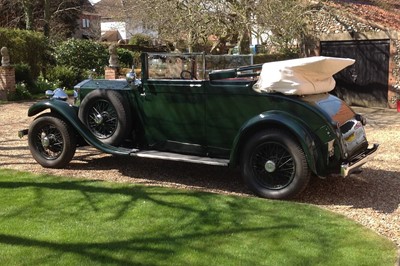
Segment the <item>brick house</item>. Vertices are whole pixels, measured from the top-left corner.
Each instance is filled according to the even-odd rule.
[[[87,0],[82,4],[82,11],[79,18],[78,24],[79,26],[77,30],[75,31],[74,38],[81,39],[91,39],[96,40],[100,39],[101,33],[101,17],[95,10],[94,6]]]
[[[312,37],[304,42],[304,50],[305,56],[320,55],[356,58],[356,63],[352,66],[347,68],[336,76],[337,84],[335,93],[349,104],[372,107],[384,107],[395,108],[400,95],[400,5],[397,0],[380,0],[378,7],[373,1],[338,0],[334,1],[314,2],[312,10],[310,27],[313,33]]]

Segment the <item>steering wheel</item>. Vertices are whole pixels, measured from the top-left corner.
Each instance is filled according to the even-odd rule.
[[[181,79],[196,79],[192,73],[193,72],[191,72],[187,70],[183,70],[180,74]]]

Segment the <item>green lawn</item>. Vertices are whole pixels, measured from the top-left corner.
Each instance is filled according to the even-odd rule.
[[[371,231],[347,219],[312,206],[288,202],[229,196],[181,190],[97,181],[93,181],[32,174],[0,169],[0,265],[92,265],[96,264],[119,265],[321,265],[394,265],[396,258],[395,245]]]

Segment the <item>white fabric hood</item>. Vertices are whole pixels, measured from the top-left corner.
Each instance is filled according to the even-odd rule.
[[[288,95],[302,95],[323,93],[328,92],[334,89],[336,83],[332,76],[344,68],[353,64],[356,60],[345,58],[340,58],[320,56],[312,57],[289,60],[273,62],[263,64],[259,79],[253,87],[254,90],[258,92],[279,92]]]

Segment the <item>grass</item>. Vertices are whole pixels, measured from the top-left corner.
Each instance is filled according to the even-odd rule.
[[[97,181],[56,177],[0,169],[0,265],[90,265],[94,264],[123,265],[372,265],[395,265],[396,251],[394,244],[352,221],[310,205],[279,201],[272,201],[256,198],[247,198],[181,190]]]

